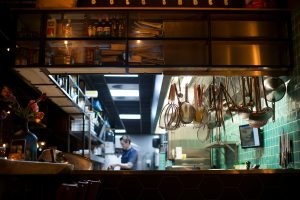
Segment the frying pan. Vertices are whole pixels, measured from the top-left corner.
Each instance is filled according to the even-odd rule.
[[[266,95],[266,97],[267,101],[272,102],[273,116],[273,121],[275,121],[275,103],[283,98],[286,92],[286,88],[285,84],[283,80],[277,77],[269,77],[265,79],[263,84],[264,84]]]

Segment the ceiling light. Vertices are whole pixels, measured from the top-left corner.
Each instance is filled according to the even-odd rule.
[[[86,89],[85,94],[87,97],[97,98],[98,96],[98,91],[96,90],[87,90]]]
[[[139,95],[139,90],[110,90],[111,96],[115,97],[119,96],[126,97],[138,97]]]
[[[115,133],[126,133],[126,130],[124,129],[115,129]]]
[[[120,119],[140,119],[141,117],[141,115],[139,114],[119,114]]]
[[[125,75],[123,74],[106,74],[103,76],[108,77],[138,77],[138,75],[136,74]]]

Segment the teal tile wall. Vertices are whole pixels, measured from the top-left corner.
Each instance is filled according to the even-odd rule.
[[[292,12],[292,31],[293,37],[294,59],[295,65],[290,80],[287,84],[287,92],[283,99],[277,102],[276,103],[276,114],[275,112],[276,119],[273,123],[271,119],[262,129],[263,131],[263,137],[264,147],[260,148],[254,148],[242,149],[238,144],[237,158],[235,162],[244,163],[249,160],[253,164],[260,164],[262,168],[273,168],[271,169],[282,168],[279,164],[279,137],[282,132],[287,132],[292,140],[293,148],[293,154],[294,162],[289,166],[300,169],[300,8]],[[234,117],[234,123],[227,119],[225,123],[226,130],[225,134],[222,130],[222,138],[228,141],[238,141],[240,144],[239,131],[239,125],[246,124],[249,122],[243,120],[236,115]],[[232,168],[232,163],[228,164],[225,149],[221,148],[212,150],[212,163],[219,168]]]

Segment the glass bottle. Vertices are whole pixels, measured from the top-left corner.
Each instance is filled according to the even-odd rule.
[[[72,37],[72,28],[71,19],[68,19],[66,25],[65,23],[64,32],[64,36],[67,38]]]
[[[121,15],[118,20],[118,35],[119,37],[123,37],[124,35],[124,21]]]
[[[113,37],[117,37],[118,35],[117,23],[117,19],[116,19],[115,15],[114,15],[111,21],[111,36]]]
[[[101,51],[99,47],[100,46],[96,46],[95,48],[94,55],[94,64],[97,65],[101,65],[102,64],[101,61]]]
[[[103,29],[104,33],[104,37],[110,37],[111,35],[111,28],[112,24],[111,26],[111,21],[110,21],[108,16],[107,15],[105,20]]]
[[[102,37],[104,30],[103,24],[101,18],[98,18],[98,22],[96,26],[96,36],[98,37]]]

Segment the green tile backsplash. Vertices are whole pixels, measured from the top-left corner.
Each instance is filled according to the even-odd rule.
[[[300,168],[300,16],[300,9],[298,9],[293,12],[292,19],[293,43],[295,59],[295,64],[292,75],[289,82],[287,84],[287,92],[283,99],[275,103],[276,111],[275,115],[277,119],[273,123],[271,118],[268,123],[268,124],[262,127],[263,133],[263,147],[243,149],[240,146],[239,129],[239,125],[247,124],[248,122],[239,118],[237,114],[234,117],[234,123],[229,120],[225,121],[226,133],[224,134],[222,130],[222,137],[225,136],[227,141],[238,141],[237,160],[232,159],[233,155],[230,158],[225,149],[212,149],[212,164],[219,168],[232,168],[233,163],[244,163],[249,160],[253,164],[260,164],[262,168],[282,168],[279,164],[279,137],[283,131],[284,132],[288,133],[292,141],[293,149],[293,157],[294,161],[289,167]],[[226,161],[231,160],[231,163]]]

